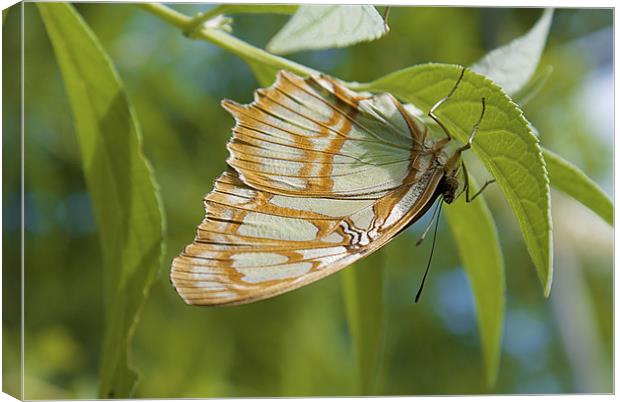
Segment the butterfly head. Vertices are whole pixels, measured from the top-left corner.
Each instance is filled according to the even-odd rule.
[[[441,186],[441,191],[444,201],[449,204],[453,202],[464,190],[464,182],[465,184],[463,168],[461,169],[462,164],[461,153],[458,149],[448,160],[444,166],[444,175]]]
[[[455,177],[447,176],[444,178],[443,189],[443,200],[449,204],[453,202],[458,196],[457,192],[460,186],[459,180]]]

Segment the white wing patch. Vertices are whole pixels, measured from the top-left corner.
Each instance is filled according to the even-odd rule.
[[[231,256],[232,260],[234,261],[232,265],[234,269],[242,268],[259,266],[268,265],[276,265],[285,263],[288,261],[288,257],[277,253],[255,252],[248,253],[238,253]]]
[[[300,262],[298,263],[277,265],[277,269],[270,269],[262,267],[256,267],[240,268],[237,270],[243,274],[243,281],[250,283],[259,283],[299,277],[309,272],[312,268],[313,264],[309,262]]]
[[[312,222],[301,219],[270,215],[257,212],[248,212],[243,219],[243,224],[240,225],[237,234],[244,236],[279,240],[302,241],[311,241],[315,240],[318,233],[318,228]]]
[[[371,206],[376,200],[344,200],[336,199],[314,198],[310,198],[292,197],[275,195],[269,202],[273,205],[292,209],[301,212],[306,211],[330,217],[340,217],[345,216],[353,211],[356,211]]]
[[[342,243],[344,239],[343,236],[336,232],[333,232],[323,238],[322,240],[323,242],[332,243]]]

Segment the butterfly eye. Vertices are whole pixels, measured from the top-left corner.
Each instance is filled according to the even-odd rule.
[[[460,181],[456,177],[452,176],[448,176],[444,179],[443,190],[443,198],[445,202],[449,204],[453,202],[456,197],[458,188],[460,187]]]

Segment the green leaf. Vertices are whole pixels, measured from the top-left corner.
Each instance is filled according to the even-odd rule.
[[[538,73],[524,86],[513,95],[512,96],[513,100],[517,103],[523,108],[529,101],[535,97],[546,83],[550,77],[553,71],[553,66],[546,66],[543,70]]]
[[[551,151],[543,148],[543,154],[546,162],[551,184],[556,188],[569,195],[590,209],[597,214],[608,223],[613,226],[613,202],[605,192],[592,180],[583,172],[578,168]]]
[[[462,142],[467,141],[471,131],[481,112],[481,98],[486,98],[486,112],[472,146],[473,150],[495,178],[517,218],[528,250],[544,288],[544,295],[549,295],[552,279],[552,243],[549,182],[541,149],[537,138],[532,132],[528,122],[517,105],[493,82],[474,72],[467,71],[454,95],[435,112],[439,118],[457,139]],[[447,95],[454,86],[461,71],[460,67],[452,65],[426,64],[398,71],[367,84],[349,85],[357,90],[387,91],[422,110],[428,111],[438,100]]]
[[[342,277],[348,323],[353,340],[358,366],[358,378],[359,392],[363,395],[374,395],[377,382],[379,363],[385,323],[383,289],[384,260],[383,251],[379,250],[341,272]]]
[[[488,53],[472,66],[472,70],[491,79],[509,94],[514,94],[530,80],[536,69],[545,46],[553,15],[553,9],[546,9],[536,24],[524,35],[501,47],[495,49]]]
[[[496,227],[492,215],[482,195],[477,197],[474,201],[467,203],[464,194],[446,208],[445,213],[446,218],[456,243],[462,263],[468,276],[475,300],[480,338],[485,365],[487,382],[490,386],[494,384],[497,377],[501,352],[501,344],[505,306],[505,284],[504,263]],[[469,180],[471,195],[475,194],[476,187],[471,176]]]
[[[138,376],[128,365],[128,349],[131,337],[138,319],[138,313],[161,264],[164,225],[160,199],[150,166],[143,154],[140,129],[114,66],[94,34],[69,3],[37,3],[60,67],[72,109],[82,157],[83,168],[97,224],[103,255],[103,274],[105,317],[101,370],[100,398],[130,397]]]
[[[267,50],[276,54],[285,54],[303,50],[320,49],[339,47],[345,47],[356,43],[375,40],[386,34],[388,29],[381,16],[373,6],[329,5],[301,5],[285,26],[274,36],[267,46]]]

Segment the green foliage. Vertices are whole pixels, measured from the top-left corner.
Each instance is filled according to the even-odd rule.
[[[518,220],[529,252],[543,286],[545,295],[549,295],[552,277],[552,246],[549,183],[538,139],[532,132],[521,111],[499,87],[484,77],[468,70],[464,76],[458,88],[451,98],[436,111],[436,115],[458,140],[466,142],[481,112],[481,98],[486,99],[486,111],[472,146],[474,151],[496,179]],[[361,89],[389,92],[423,110],[428,110],[453,88],[462,69],[456,66],[429,64],[409,68],[390,74],[371,83],[362,85]]]
[[[343,285],[349,328],[352,336],[355,349],[355,354],[358,361],[358,387],[361,395],[373,395],[376,391],[377,378],[383,341],[385,322],[383,285],[384,281],[384,253],[380,250],[357,262],[350,268],[342,271]]]
[[[348,46],[356,43],[375,40],[387,33],[387,28],[382,18],[373,6],[321,5],[301,5],[297,11],[284,27],[274,36],[267,46],[268,51],[277,54],[285,54],[305,50],[312,50]]]
[[[597,214],[609,224],[613,226],[613,205],[612,201],[609,197],[594,181],[589,178],[578,168],[558,155],[544,148],[543,153],[546,163],[551,183],[554,187],[566,193]]]
[[[546,9],[540,19],[529,32],[505,45],[490,52],[472,66],[472,70],[489,78],[511,95],[515,93],[529,81],[539,63],[551,24],[553,15],[553,9]]]
[[[492,387],[495,383],[499,366],[505,305],[505,279],[503,259],[496,227],[490,211],[483,197],[479,196],[471,202],[467,204],[465,196],[461,195],[458,199],[446,208],[445,213],[446,218],[458,248],[460,258],[468,276],[475,300],[478,324],[485,366],[487,384]],[[474,180],[470,176],[469,181],[471,195],[475,194],[476,188]]]
[[[138,376],[128,365],[128,349],[141,306],[158,271],[163,250],[163,234],[164,222],[159,195],[149,164],[142,152],[140,129],[116,71],[97,39],[72,6],[66,3],[37,3],[56,54],[72,109],[81,152],[83,169],[94,210],[103,252],[103,276],[105,307],[105,329],[102,354],[100,386],[100,398],[130,397]]]
[[[163,248],[162,235],[164,224],[158,193],[148,163],[142,154],[140,130],[114,67],[95,36],[70,5],[37,3],[58,59],[73,112],[83,161],[83,167],[97,222],[104,258],[105,331],[101,373],[100,397],[130,396],[137,376],[127,365],[128,349],[139,311],[158,267]],[[481,98],[486,98],[487,109],[472,149],[496,179],[516,217],[546,294],[550,291],[552,271],[551,224],[549,182],[587,206],[611,224],[613,219],[613,205],[603,191],[582,172],[550,151],[542,150],[527,120],[505,91],[522,106],[537,94],[551,74],[551,66],[533,77],[545,45],[553,12],[547,9],[535,26],[525,35],[489,53],[471,68],[483,75],[468,71],[453,97],[437,110],[439,117],[459,141],[466,141],[481,111]],[[192,18],[161,5],[142,4],[143,8],[175,26],[192,38],[207,40],[240,57],[250,66],[261,86],[271,85],[278,69],[287,69],[301,75],[317,73],[302,64],[274,56],[208,24],[209,19],[223,14],[260,13],[295,14],[267,46],[271,52],[281,53],[346,46],[383,37],[387,29],[377,11],[371,6],[220,5]],[[474,295],[487,383],[494,384],[499,364],[505,303],[504,264],[494,220],[482,196],[468,205],[462,197],[446,208],[446,216]],[[348,323],[357,363],[359,393],[374,394],[379,364],[382,358],[386,322],[384,284],[384,253],[379,251],[341,273]],[[425,111],[451,90],[460,72],[460,67],[444,64],[426,64],[398,71],[366,84],[347,83],[352,89],[391,93]],[[216,325],[215,312],[205,321],[203,313],[192,310],[192,319],[206,324],[213,341],[213,330],[228,340],[234,331]],[[288,361],[298,361],[298,350],[308,338],[287,337]],[[225,367],[235,373],[233,340],[228,341],[229,348],[222,352]],[[225,375],[219,372],[210,379],[226,393]],[[242,317],[241,311],[258,311],[252,304],[222,316]],[[304,363],[308,378],[317,372]],[[235,321],[225,321],[232,327],[247,328]],[[337,371],[335,356],[328,366]],[[301,337],[307,331],[301,325],[297,331]],[[290,381],[297,371],[283,375]],[[239,391],[252,396],[252,388]],[[263,314],[254,326],[263,325]],[[170,330],[170,340],[179,331]],[[180,378],[178,388],[185,388]]]

